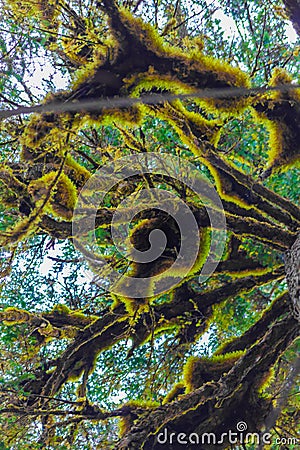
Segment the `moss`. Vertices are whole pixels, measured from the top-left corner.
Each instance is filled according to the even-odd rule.
[[[171,332],[180,331],[180,318],[178,317],[179,318],[174,318],[170,320],[167,321],[163,320],[159,323],[155,329],[155,330],[154,334],[157,335],[161,334],[165,331]],[[151,338],[151,334],[142,342],[144,343],[150,340]]]
[[[68,377],[68,381],[76,381],[81,377],[82,373],[86,370],[84,362],[80,359],[81,360],[76,361],[73,367],[71,372]]]
[[[63,304],[58,304],[56,305],[55,305],[52,311],[54,312],[58,312],[56,313],[64,315],[69,315],[71,312],[70,308]]]
[[[57,20],[61,10],[61,4],[56,0],[47,0],[25,1],[21,3],[15,0],[8,0],[5,6],[9,5],[13,11],[14,17],[18,17],[21,24],[25,17],[29,17],[37,19],[41,21],[47,28],[52,30],[56,30],[59,24]]]
[[[185,390],[185,384],[182,382],[178,382],[180,383],[176,383],[173,387],[168,393],[165,397],[162,404],[170,403],[171,402],[177,399],[180,395],[184,394]]]
[[[130,298],[123,296],[124,297],[120,297],[125,306],[126,310],[132,318],[132,322],[135,323],[138,318],[144,313],[148,313],[150,309],[150,307],[149,298]]]
[[[82,124],[93,126],[96,125],[106,125],[104,126],[114,125],[116,121],[120,125],[127,126],[138,125],[142,124],[143,117],[142,112],[141,105],[135,105],[130,107],[122,108],[106,109],[98,113],[88,113],[83,117]]]
[[[3,167],[1,168],[0,169],[0,174],[1,182],[2,182],[10,189],[17,193],[24,193],[26,189],[26,185],[21,182],[21,181],[17,179],[12,170],[10,167]]]
[[[261,396],[267,395],[265,392],[270,386],[273,381],[274,381],[275,377],[275,371],[273,367],[272,367],[267,371],[265,372],[265,376],[263,376],[260,380],[259,385],[257,389],[257,391]]]
[[[231,271],[221,272],[233,278],[242,278],[252,276],[256,276],[263,275],[268,273],[272,274],[275,268],[263,267],[257,267],[255,268],[251,268],[243,270],[238,271]]]
[[[64,170],[66,174],[72,181],[77,188],[82,188],[92,175],[88,169],[87,169],[76,161],[72,156],[68,154],[66,157]]]
[[[38,331],[40,335],[45,337],[45,340],[43,341],[47,342],[53,339],[53,338],[57,338],[60,337],[60,333],[58,329],[52,326],[50,322],[45,323],[44,321],[38,329]]]
[[[196,92],[196,89],[190,86],[179,80],[175,76],[169,75],[163,75],[155,72],[155,70],[151,65],[147,71],[149,72],[137,74],[124,79],[125,84],[127,89],[130,89],[131,95],[133,97],[140,97],[143,92],[151,92],[155,88],[163,92],[167,91],[168,92],[176,94],[180,94],[184,93],[187,94]]]
[[[300,139],[299,113],[300,95],[300,89],[292,89],[287,92],[281,91],[273,91],[263,95],[258,99],[254,105],[253,115],[257,122],[262,123],[266,128],[269,134],[269,142],[268,163],[265,171],[263,177],[267,176],[273,171],[284,171],[292,167],[299,165],[300,157],[300,149],[299,145]],[[283,69],[277,67],[273,72],[270,82],[270,86],[274,87],[282,85],[290,85],[292,81],[292,77]]]
[[[22,309],[21,309],[14,307],[9,307],[4,310],[4,311],[0,312],[0,319],[6,326],[10,326],[23,323],[28,322],[31,320],[32,315],[28,312]]]
[[[133,427],[134,421],[138,419],[142,411],[141,411],[139,415],[139,409],[143,410],[148,409],[146,410],[153,409],[159,407],[159,403],[152,401],[146,401],[132,400],[121,406],[124,408],[128,407],[130,411],[128,414],[119,419],[119,436],[121,437],[125,434]]]
[[[126,30],[137,43],[144,46],[146,51],[153,53],[161,57],[165,57],[173,59],[185,66],[186,72],[213,73],[218,81],[218,82],[228,86],[241,86],[248,87],[250,84],[249,77],[239,69],[231,66],[223,61],[207,56],[200,52],[198,47],[196,52],[193,50],[187,55],[179,49],[167,45],[150,24],[146,24],[139,18],[133,18],[129,11],[120,8],[119,18]],[[237,104],[242,101],[239,99],[234,101],[231,98],[230,107],[226,105],[226,109],[237,109]],[[178,79],[185,74],[183,73],[177,75]],[[182,72],[184,71],[181,64],[179,64]],[[222,101],[219,101],[219,107],[222,106]],[[116,32],[116,38],[118,41],[118,35]],[[236,105],[233,107],[233,103]]]
[[[35,159],[48,151],[54,152],[59,155],[63,155],[64,150],[58,147],[53,149],[53,142],[57,142],[61,143],[67,140],[68,134],[70,130],[71,120],[71,115],[67,113],[58,116],[53,113],[47,113],[43,114],[33,114],[30,119],[20,139],[20,142],[23,147],[22,154],[22,158],[25,160],[35,160]],[[59,100],[59,98],[54,97],[53,94],[46,97],[43,103],[49,103],[50,100]],[[52,146],[47,148],[41,146],[42,143]]]
[[[174,288],[179,286],[199,272],[205,263],[210,250],[211,237],[209,228],[203,228],[200,232],[200,242],[198,254],[195,262],[192,268],[188,269],[187,267],[173,268],[175,259],[162,257],[155,261],[149,264],[137,263],[133,263],[130,270],[126,275],[131,277],[142,278],[148,278],[149,282],[142,298],[131,299],[126,296],[126,288],[127,278],[121,278],[119,282],[115,285],[119,292],[124,292],[124,296],[118,297],[124,302],[129,313],[135,313],[148,312],[151,301],[163,292],[168,292]],[[145,219],[138,224],[132,232],[131,237],[134,235],[138,238],[137,242],[141,245],[145,236],[142,236],[137,232],[146,228],[151,231],[149,224],[153,219]],[[163,290],[166,282],[173,285],[169,289]],[[132,242],[133,246],[137,248],[135,244]]]
[[[178,99],[170,105],[164,105],[164,108],[156,109],[158,117],[169,122],[174,128],[178,134],[182,142],[190,148],[196,156],[203,156],[202,152],[197,142],[195,142],[195,135],[202,141],[207,141],[216,146],[220,137],[220,132],[222,124],[220,120],[208,120],[198,113],[193,112],[186,109]],[[204,158],[204,164],[206,161]]]
[[[88,325],[92,322],[98,319],[98,318],[99,317],[90,315],[88,316],[84,313],[79,310],[73,310],[69,309],[66,305],[60,304],[58,304],[53,308],[51,313],[58,314],[61,316],[66,317],[71,317],[75,327],[76,327],[77,324],[82,327],[84,325]],[[66,329],[67,333],[72,331],[70,329]]]
[[[274,87],[282,85],[289,85],[293,82],[293,78],[291,74],[288,73],[285,69],[278,67],[274,68],[269,84],[272,87]],[[293,89],[289,91],[288,95],[297,101],[300,101],[300,89]],[[282,97],[282,93],[278,90],[279,91],[273,91],[271,95],[273,99],[278,99],[279,101]]]
[[[293,143],[294,139],[294,133],[292,132],[287,124],[279,120],[270,120],[264,112],[260,114],[256,112],[254,115],[258,122],[262,123],[266,128],[269,134],[269,139],[268,146],[269,150],[268,154],[267,173],[276,169],[276,171],[285,171],[292,167],[299,164],[299,160],[300,158],[298,148],[300,143]]]
[[[10,245],[20,241],[25,238],[29,237],[36,227],[39,221],[39,215],[32,213],[29,217],[25,217],[23,220],[19,221],[14,225],[3,233],[2,236],[0,234],[0,244],[4,246]]]
[[[28,192],[34,200],[37,206],[42,205],[49,194],[49,200],[45,206],[46,211],[53,214],[56,217],[62,218],[66,220],[71,220],[73,216],[73,212],[77,199],[77,190],[75,186],[68,176],[64,173],[61,173],[55,185],[51,188],[52,183],[54,182],[57,176],[56,172],[52,171],[44,175],[39,179],[31,181],[28,187]],[[49,193],[49,189],[51,189],[50,196]]]
[[[118,307],[121,303],[123,303],[119,297],[119,296],[116,295],[112,293],[110,294],[113,301],[111,305],[111,309],[112,311]]]
[[[210,357],[197,357],[193,356],[189,358],[183,370],[184,383],[188,393],[196,389],[197,389],[205,383],[218,380],[222,375],[230,370],[236,362],[244,353],[243,351],[224,354],[226,355],[217,355]]]
[[[90,81],[96,73],[97,69],[104,63],[104,53],[99,52],[95,52],[92,60],[88,62],[85,61],[84,65],[77,70],[73,76],[72,87],[74,91],[79,90],[83,84]],[[70,52],[76,57],[75,53],[74,48],[70,48]],[[69,40],[68,45],[72,44]]]
[[[119,8],[119,14],[120,20],[126,28],[131,35],[139,42],[145,45],[148,50],[162,55],[165,53],[167,46],[164,40],[150,24],[144,22],[141,18],[133,17],[131,13],[127,9],[123,8]],[[116,40],[118,40],[118,35],[116,31]],[[114,27],[112,27],[112,32],[115,33]]]
[[[60,338],[63,339],[73,339],[78,335],[78,331],[79,331],[77,327],[71,326],[65,326],[64,328],[60,330]]]
[[[177,287],[190,279],[199,272],[205,263],[210,250],[211,239],[210,230],[209,228],[204,228],[200,230],[200,243],[199,248],[198,255],[194,264],[192,268],[187,272],[187,268],[183,267],[178,269],[172,269],[172,267],[163,267],[164,270],[158,275],[153,276],[151,279],[149,288],[151,293],[155,292],[156,289],[159,288],[159,283],[166,281],[166,277],[167,278],[173,279],[176,286]]]
[[[88,37],[83,35],[76,35],[76,37],[66,36],[61,37],[61,42],[63,49],[63,54],[67,56],[70,61],[76,66],[84,65],[85,70],[87,65],[89,65],[89,61],[91,58],[92,49],[86,52]],[[79,70],[75,72],[75,78],[80,80],[80,72]],[[105,54],[103,50],[103,59]],[[99,58],[96,57],[93,61]],[[95,52],[92,53],[95,54]],[[89,56],[89,58],[86,57]]]
[[[120,132],[122,136],[123,141],[125,145],[136,152],[142,152],[146,150],[143,144],[135,137],[133,133],[132,133],[127,129],[115,124],[116,127]],[[114,156],[117,157],[117,154]]]

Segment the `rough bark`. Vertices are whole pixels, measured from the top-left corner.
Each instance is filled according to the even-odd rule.
[[[300,322],[300,233],[297,238],[293,244],[290,250],[286,252],[285,257],[285,264],[286,276],[289,289],[289,293],[291,298],[292,304],[292,312],[295,318]]]

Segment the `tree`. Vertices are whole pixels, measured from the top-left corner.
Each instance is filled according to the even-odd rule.
[[[1,448],[116,448],[120,449],[199,448],[254,448],[257,443],[278,449],[281,443],[297,447],[297,417],[296,379],[299,369],[296,340],[299,335],[299,213],[297,190],[300,132],[300,88],[296,85],[298,48],[286,39],[286,25],[288,17],[299,32],[299,1],[285,1],[281,6],[249,0],[244,3],[193,1],[159,2],[130,1],[118,4],[115,0],[75,2],[27,2],[21,5],[13,0],[3,2],[3,14],[1,103],[1,242],[2,246],[1,325]],[[38,91],[28,81],[28,71],[43,59],[49,72]],[[235,22],[236,34],[228,38],[215,14],[220,7]],[[58,90],[53,82],[55,72],[66,78],[66,89]],[[47,258],[53,263],[45,275],[41,269]],[[254,443],[244,441],[246,432],[253,433]],[[229,432],[238,433],[236,442]]]

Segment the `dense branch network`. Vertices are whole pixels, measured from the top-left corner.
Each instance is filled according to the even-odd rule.
[[[253,431],[260,431],[272,406],[272,400],[260,397],[259,389],[269,375],[269,369],[298,336],[299,266],[293,275],[299,246],[296,240],[300,222],[300,210],[295,204],[265,187],[262,183],[226,161],[218,147],[223,121],[207,120],[208,112],[236,115],[247,108],[270,129],[270,145],[277,143],[262,179],[272,172],[294,163],[299,159],[300,125],[300,96],[297,90],[219,99],[195,100],[202,113],[191,112],[186,101],[175,100],[154,105],[136,105],[95,111],[35,114],[17,131],[22,149],[20,163],[7,162],[1,170],[1,177],[6,191],[4,200],[9,208],[17,208],[20,220],[0,237],[4,246],[14,245],[35,232],[43,232],[56,239],[73,239],[70,219],[78,193],[93,174],[71,156],[72,136],[88,123],[97,125],[109,122],[118,128],[129,148],[137,152],[148,151],[127,128],[140,124],[147,113],[169,123],[178,134],[181,141],[210,172],[222,201],[231,238],[228,243],[227,257],[219,264],[215,275],[226,274],[232,280],[199,293],[193,290],[188,279],[175,289],[167,302],[160,304],[147,300],[148,309],[141,307],[142,301],[120,298],[106,311],[89,317],[58,306],[48,313],[36,314],[16,308],[9,308],[0,313],[0,320],[7,325],[26,324],[40,348],[53,339],[67,339],[71,341],[59,358],[36,370],[35,377],[23,380],[21,384],[26,393],[25,400],[15,396],[2,412],[29,415],[78,415],[80,420],[102,420],[115,416],[126,417],[127,426],[117,448],[156,448],[155,436],[164,426],[171,430],[202,433],[207,430],[220,434],[239,420],[245,420]],[[124,339],[132,339],[131,357],[135,349],[155,335],[176,328],[179,344],[187,349],[206,331],[216,306],[227,300],[284,277],[285,273],[283,262],[273,267],[265,267],[240,249],[241,240],[248,237],[280,253],[292,249],[292,256],[286,263],[290,292],[279,296],[248,331],[224,345],[218,352],[224,363],[203,385],[193,385],[191,391],[186,380],[180,394],[161,406],[143,407],[125,406],[111,414],[102,411],[95,405],[90,405],[86,398],[86,384],[100,353]],[[249,87],[250,83],[243,71],[196,52],[186,55],[180,50],[165,46],[154,30],[111,0],[104,0],[98,4],[108,18],[114,46],[113,56],[96,58],[70,90],[49,96],[44,102],[78,102],[117,96],[124,97],[163,92],[193,93],[196,89],[240,87]],[[81,378],[80,397],[86,400],[63,412],[52,407],[52,403],[66,382]],[[192,199],[186,199],[200,230],[209,226],[209,219],[204,208]],[[115,211],[114,206],[98,208],[95,227],[109,227]],[[271,81],[271,86],[288,85],[292,80],[282,71],[277,71]],[[297,24],[297,14],[292,2],[285,2],[293,22]],[[165,227],[165,216],[158,213],[155,220],[156,229]],[[139,219],[148,224],[153,220],[153,211],[146,211]],[[129,192],[135,192],[141,179],[128,182]],[[243,417],[234,415],[231,411],[241,411],[245,403],[249,406]],[[150,230],[139,231],[139,239],[146,240]],[[91,50],[87,47],[80,57],[88,58]],[[149,182],[154,185],[162,181],[151,177]],[[24,173],[24,161],[29,166]],[[294,315],[289,310],[292,302]],[[258,412],[261,418],[254,422]]]

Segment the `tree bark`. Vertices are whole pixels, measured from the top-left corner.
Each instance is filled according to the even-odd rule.
[[[300,233],[289,251],[286,252],[285,257],[285,263],[286,277],[288,285],[290,295],[292,302],[292,312],[295,318],[300,322]]]

